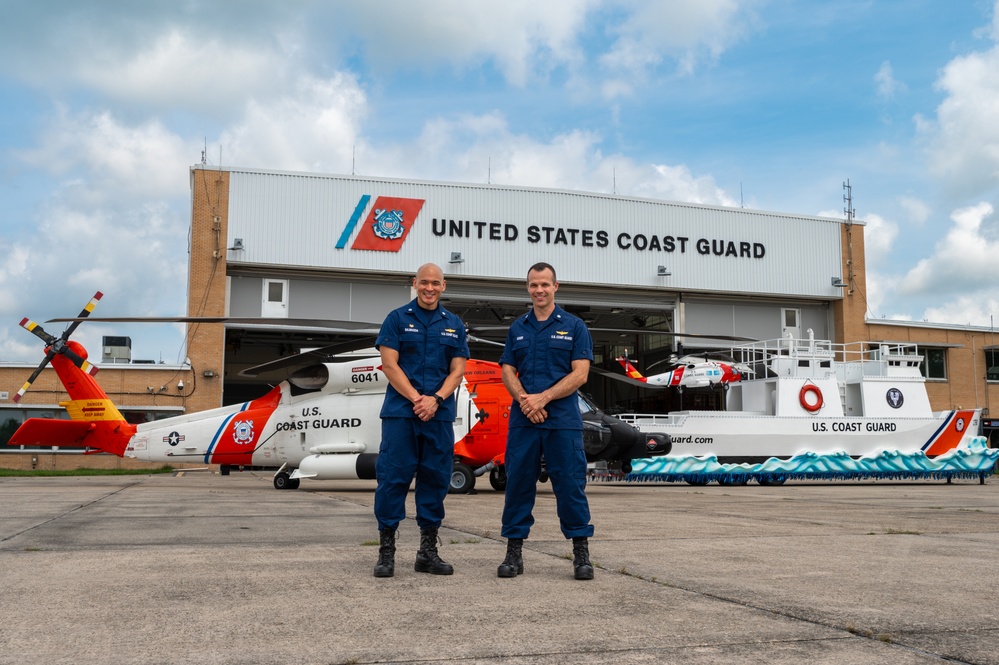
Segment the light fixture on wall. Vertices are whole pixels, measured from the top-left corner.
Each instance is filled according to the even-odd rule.
[[[234,245],[226,249],[240,251],[244,250],[244,244],[242,238],[234,238],[233,244]]]
[[[842,277],[831,277],[831,283],[832,287],[840,288],[844,288],[848,286],[848,284],[842,281]]]
[[[657,270],[657,276],[670,276],[671,272],[667,268],[666,266],[662,265],[658,265]]]
[[[451,252],[449,262],[451,264],[459,264],[464,262],[461,252]]]

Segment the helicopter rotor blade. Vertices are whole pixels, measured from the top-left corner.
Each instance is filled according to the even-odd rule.
[[[506,345],[504,343],[491,340],[476,336],[477,335],[468,334],[467,337],[468,340],[473,342],[503,347]]]
[[[197,316],[172,316],[168,317],[89,317],[53,318],[45,322],[81,322],[85,320],[92,322],[113,323],[229,323],[247,325],[258,325],[294,327],[311,327],[332,330],[338,330],[358,334],[366,333],[377,334],[379,326],[368,322],[344,321],[340,320],[258,317]]]
[[[40,325],[26,317],[22,319],[19,325],[27,330],[46,343],[46,354],[44,359],[13,398],[15,403],[20,401],[32,384],[56,355],[63,355],[84,372],[92,376],[98,372],[99,368],[89,362],[73,350],[68,343],[69,338],[81,322],[87,319],[104,294],[98,291],[73,321],[63,332],[59,337],[54,336],[44,330]]]
[[[62,341],[67,341],[71,335],[83,320],[87,319],[103,296],[102,292],[98,291],[78,315],[77,320],[73,321],[64,331],[61,336]]]
[[[24,317],[19,324],[19,325],[30,332],[43,341],[49,346],[54,345],[59,339],[46,332],[39,324]]]
[[[35,380],[46,367],[54,356],[56,353],[50,350],[46,355],[44,359],[30,376],[17,393],[11,400],[15,403],[19,402]]]
[[[317,348],[312,350],[288,356],[247,368],[239,372],[239,376],[248,377],[257,377],[281,370],[290,373],[298,369],[325,362],[331,357],[340,354],[372,347],[376,338],[374,335],[367,335],[349,341]]]

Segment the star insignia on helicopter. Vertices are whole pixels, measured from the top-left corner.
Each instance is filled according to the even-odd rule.
[[[177,446],[180,442],[185,440],[185,436],[180,434],[176,430],[163,437],[163,442],[167,443],[171,446]]]

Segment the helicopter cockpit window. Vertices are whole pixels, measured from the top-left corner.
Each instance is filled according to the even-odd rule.
[[[580,393],[577,393],[579,405],[579,407],[581,414],[590,413],[596,411],[596,406]]]

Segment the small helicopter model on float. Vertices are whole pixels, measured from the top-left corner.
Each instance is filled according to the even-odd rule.
[[[720,384],[725,385],[739,381],[751,373],[751,369],[746,365],[727,360],[714,359],[707,356],[688,355],[683,357],[671,356],[668,362],[671,367],[670,371],[649,376],[645,376],[634,367],[626,355],[615,358],[625,370],[626,376],[641,387],[656,388],[694,388],[707,387]],[[620,380],[624,377],[614,376]]]

